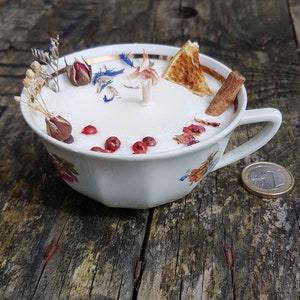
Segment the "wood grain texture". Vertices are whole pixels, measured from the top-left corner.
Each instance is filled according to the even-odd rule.
[[[117,0],[112,1],[42,0],[36,1],[5,1],[0,7],[0,179],[0,300],[93,299],[149,299],[300,299],[300,243],[299,239],[300,209],[299,185],[300,105],[299,19],[300,4],[295,0],[246,1],[228,0],[201,1],[191,0],[180,1],[168,0],[159,1]],[[25,123],[12,96],[20,94],[24,73],[32,59],[30,47],[48,47],[48,38],[59,34],[61,38],[61,54],[99,45],[128,42],[148,42],[180,46],[188,39],[199,42],[201,52],[213,56],[245,76],[250,108],[269,107],[279,108],[283,115],[283,123],[277,135],[262,149],[240,161],[211,174],[191,193],[181,200],[149,210],[132,210],[108,208],[73,191],[58,178],[42,144]],[[242,168],[253,161],[274,161],[288,168],[295,177],[295,188],[291,193],[280,198],[267,200],[252,195],[243,189],[240,178]],[[227,147],[231,149],[253,136],[261,126],[260,125],[237,128]]]

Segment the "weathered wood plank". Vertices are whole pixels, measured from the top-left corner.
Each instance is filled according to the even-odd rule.
[[[297,49],[299,53],[300,34],[300,6],[299,1],[295,0],[289,0],[288,2],[293,26],[297,41],[298,49]]]
[[[288,114],[289,123],[285,123],[274,140],[258,152],[240,162],[212,174],[190,195],[185,199],[155,210],[145,256],[145,267],[138,296],[139,299],[235,299],[296,299],[299,295],[299,278],[296,274],[300,270],[298,233],[299,219],[299,198],[295,198],[296,193],[281,199],[267,200],[252,196],[241,187],[240,176],[243,167],[251,161],[264,160],[272,160],[285,166],[297,177],[299,164],[293,157],[299,150],[299,123],[299,62],[288,9],[283,1],[272,1],[267,4],[259,1],[234,1],[228,2],[214,1],[210,3],[197,3],[200,15],[184,22],[186,37],[199,40],[203,50],[242,72],[247,78],[246,85],[249,96],[249,107],[253,108],[270,106],[280,108],[284,116]],[[258,126],[252,128],[244,128],[233,135],[229,148],[233,147],[254,134]],[[170,29],[180,25],[178,20],[168,20]],[[206,41],[197,34],[195,28],[200,25]],[[170,41],[174,35],[169,28],[168,35]],[[289,258],[279,262],[279,256]],[[190,0],[185,3],[193,7]],[[240,12],[233,15],[231,11]],[[161,240],[165,246],[161,247]]]
[[[144,211],[116,210],[107,208],[71,190],[55,176],[55,172],[41,144],[21,119],[18,107],[13,101],[13,96],[19,93],[22,83],[22,77],[31,60],[30,47],[47,47],[49,35],[62,34],[62,53],[100,43],[81,30],[86,26],[92,26],[96,19],[97,27],[101,25],[99,12],[104,8],[110,10],[115,6],[102,1],[96,11],[94,2],[77,3],[66,1],[41,10],[39,15],[35,13],[35,19],[28,20],[26,35],[16,26],[11,29],[19,39],[12,39],[2,44],[3,52],[1,70],[2,77],[1,88],[3,113],[1,117],[1,225],[0,236],[1,278],[0,299],[70,299],[87,298],[92,295],[106,299],[117,299],[121,294],[124,299],[131,299],[134,289],[134,268],[140,254],[144,237],[148,212]],[[17,18],[35,11],[37,7],[31,7],[29,3],[23,7],[14,7]],[[110,40],[106,30],[105,34],[107,43],[115,41]],[[95,18],[87,18],[87,14],[95,14]],[[126,32],[126,21],[123,25]],[[133,11],[133,16],[139,14]],[[130,6],[126,5],[125,10]]]

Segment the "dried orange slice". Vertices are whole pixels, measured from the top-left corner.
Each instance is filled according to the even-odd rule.
[[[171,60],[161,77],[170,81],[181,85],[185,87],[195,94],[201,96],[212,95],[212,93],[205,77],[201,68],[200,60],[199,55],[199,46],[197,42],[192,43],[189,39],[179,50]]]

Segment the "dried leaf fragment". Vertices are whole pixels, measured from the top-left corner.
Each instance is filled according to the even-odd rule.
[[[52,258],[55,254],[58,248],[59,244],[59,239],[55,237],[55,239],[54,237],[49,245],[48,245],[44,254],[44,259],[45,263],[48,263]]]
[[[197,118],[194,118],[194,122],[195,121],[201,124],[210,126],[215,127],[219,127],[220,125],[220,123],[216,122],[205,121],[205,120]]]
[[[195,139],[194,135],[186,133],[184,133],[180,135],[176,135],[172,138],[179,144],[183,144],[187,146],[188,146],[198,143],[199,141]]]
[[[142,274],[143,266],[143,261],[139,259],[136,262],[134,270],[134,283],[136,284],[140,278]]]
[[[224,252],[227,265],[229,266],[230,270],[233,268],[234,262],[233,250],[231,245],[226,245],[224,248]]]

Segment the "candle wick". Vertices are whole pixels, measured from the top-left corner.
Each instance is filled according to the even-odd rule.
[[[141,104],[144,106],[145,106],[149,103],[151,95],[152,80],[153,79],[149,78],[143,81],[142,81],[141,85],[142,89],[142,100]]]

